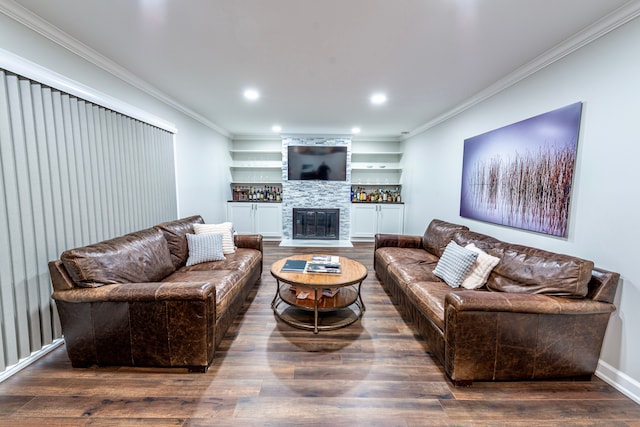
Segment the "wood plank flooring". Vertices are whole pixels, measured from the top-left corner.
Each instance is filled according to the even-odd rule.
[[[227,334],[208,373],[189,373],[181,369],[154,369],[115,367],[72,368],[62,347],[0,384],[0,426],[113,426],[118,425],[141,426],[369,426],[640,426],[640,406],[597,378],[590,382],[552,381],[530,382],[478,382],[467,388],[455,388],[446,378],[439,364],[431,358],[424,342],[404,320],[376,278],[372,268],[373,243],[357,243],[354,248],[281,248],[275,243],[265,243],[264,273],[241,314]],[[275,281],[269,273],[270,265],[279,258],[298,253],[323,253],[347,256],[360,261],[368,268],[369,274],[363,286],[363,297],[367,309],[362,319],[347,328],[318,334],[293,328],[275,320],[270,306],[275,290]]]

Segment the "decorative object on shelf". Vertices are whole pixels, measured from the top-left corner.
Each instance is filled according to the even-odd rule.
[[[566,237],[571,189],[577,149],[582,103],[578,102],[465,140],[464,147],[460,210],[460,216],[562,237]]]

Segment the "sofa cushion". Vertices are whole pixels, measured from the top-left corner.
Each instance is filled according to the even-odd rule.
[[[76,285],[83,287],[98,287],[106,284],[154,282],[160,281],[175,270],[172,261],[167,243],[161,231],[151,228],[84,247],[68,250],[61,254],[61,259],[69,275]]]
[[[376,250],[377,257],[386,265],[395,264],[401,264],[432,263],[434,268],[438,260],[436,256],[431,254],[423,249],[388,247],[383,247]]]
[[[437,282],[417,282],[408,287],[405,291],[410,299],[421,311],[425,313],[430,320],[441,330],[444,331],[444,316],[445,298],[447,294],[458,291],[458,289],[453,289],[444,282],[439,281]]]
[[[449,223],[438,219],[434,219],[430,223],[423,236],[423,247],[429,252],[437,257],[441,257],[447,245],[453,238],[456,232],[461,231],[469,230],[468,227],[461,225]]]
[[[387,270],[388,272],[399,286],[405,290],[414,283],[423,281],[434,282],[441,282],[440,278],[434,275],[433,271],[436,265],[436,262],[422,262],[418,263],[406,263],[408,264],[395,263],[388,265]]]
[[[477,289],[483,286],[486,282],[490,273],[500,260],[499,258],[490,255],[478,248],[477,248],[472,242],[464,247],[478,253],[478,256],[471,269],[461,284],[461,287],[468,289]]]
[[[222,234],[222,241],[223,251],[224,255],[234,253],[236,248],[235,249],[233,234],[233,225],[230,221],[218,224],[194,224],[194,230],[196,234],[201,234],[218,233]]]
[[[225,255],[226,259],[222,261],[210,262],[189,266],[185,266],[178,270],[183,272],[217,270],[238,270],[247,271],[252,270],[255,266],[261,262],[261,253],[257,250],[242,248],[238,248],[235,253]]]
[[[159,229],[163,234],[168,244],[174,268],[177,269],[185,265],[188,255],[188,246],[186,238],[186,234],[190,233],[194,233],[194,224],[202,224],[204,222],[201,216],[197,215],[188,217],[173,221],[165,222],[155,226],[154,228]]]
[[[220,269],[216,270],[186,270],[183,268],[164,279],[164,282],[183,282],[187,281],[191,282],[196,281],[214,283],[216,291],[216,318],[219,318],[227,309],[232,302],[235,296],[242,291],[245,286],[249,276],[250,270],[224,270]],[[209,263],[212,264],[220,264],[218,263]]]
[[[186,235],[189,249],[189,255],[185,266],[189,266],[206,262],[225,260],[222,247],[222,234],[211,233],[201,235],[189,234]]]
[[[501,242],[500,245],[501,259],[492,272],[487,282],[487,289],[495,291],[531,293],[575,297],[583,297],[587,295],[589,282],[594,266],[594,262],[570,256],[546,251],[535,248]]]
[[[451,240],[447,246],[442,256],[438,262],[433,272],[437,276],[444,280],[449,285],[455,288],[459,287],[470,270],[478,256],[478,253],[467,249],[460,246]]]

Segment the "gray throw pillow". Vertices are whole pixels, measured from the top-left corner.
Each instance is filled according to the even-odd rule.
[[[455,288],[459,287],[472,267],[479,254],[460,246],[451,240],[447,245],[433,272],[433,274],[442,279],[450,286]]]
[[[189,255],[185,266],[189,266],[205,262],[225,260],[226,259],[223,253],[222,242],[222,234],[214,233],[208,234],[186,234],[187,241],[189,249]]]

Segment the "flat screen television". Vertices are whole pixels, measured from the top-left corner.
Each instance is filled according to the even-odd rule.
[[[340,181],[346,181],[347,157],[347,146],[326,146],[308,145],[306,146],[288,146],[288,180],[317,180]]]

